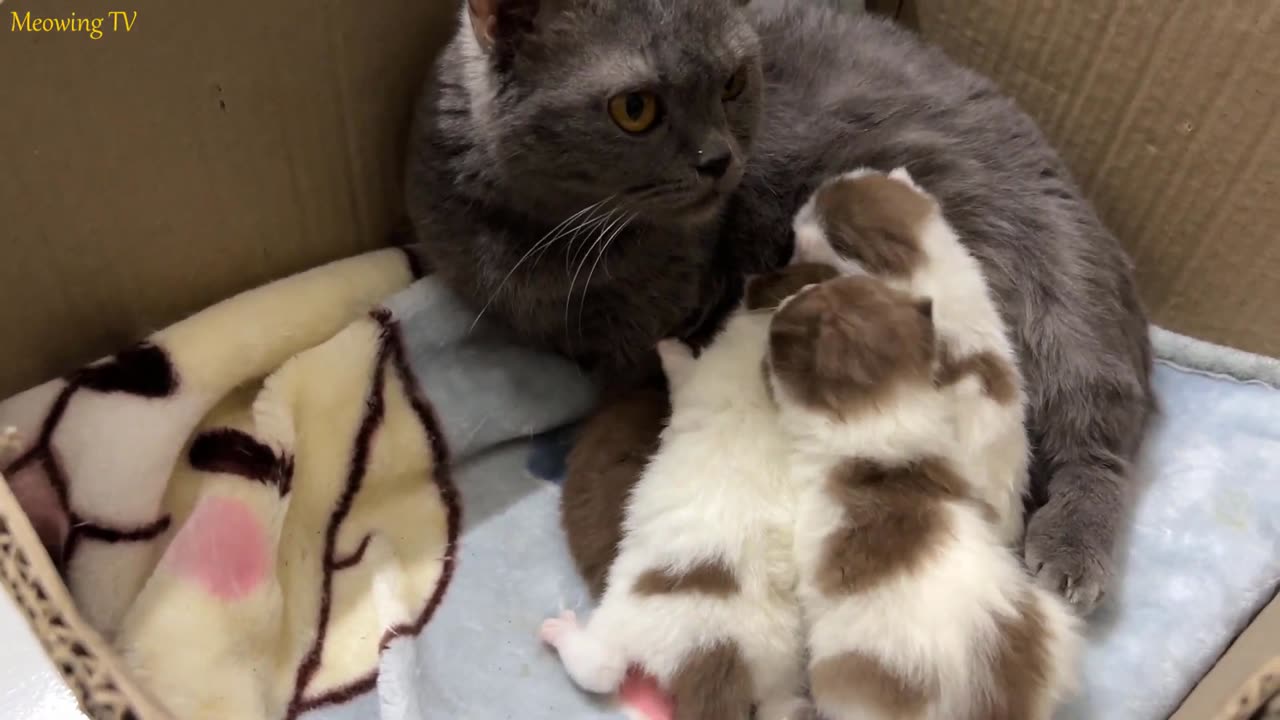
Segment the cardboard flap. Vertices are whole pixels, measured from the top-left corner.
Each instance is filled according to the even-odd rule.
[[[1032,0],[914,0],[912,12],[925,38],[942,46],[952,57],[993,77],[1036,118],[1063,155],[1103,217],[1135,257],[1142,294],[1155,322],[1184,333],[1263,354],[1280,355],[1280,328],[1275,309],[1280,302],[1280,22],[1280,3],[1269,0],[1199,3]]]
[[[0,371],[0,398],[126,344],[204,306],[269,280],[381,245],[399,208],[403,142],[413,100],[434,54],[457,24],[457,3],[450,0],[365,0],[185,3],[139,0],[124,5],[125,17],[108,16],[113,7],[73,0],[10,0],[0,7],[0,68],[5,68],[5,103],[0,115],[0,144],[6,149],[0,179],[0,319],[7,353]],[[45,20],[94,19],[104,19],[96,40],[91,25],[47,33]]]

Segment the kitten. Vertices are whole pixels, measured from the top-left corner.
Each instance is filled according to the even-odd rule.
[[[955,401],[965,411],[956,417],[963,476],[982,479],[976,490],[990,507],[1001,538],[1012,546],[1021,539],[1030,452],[1025,425],[1025,395],[1016,357],[1004,323],[991,296],[982,267],[962,245],[933,197],[916,185],[904,167],[886,174],[864,169],[848,172],[824,182],[798,213],[794,222],[795,246],[793,262],[825,263],[845,274],[868,273],[913,296],[933,300],[933,325],[943,360],[939,379],[956,396]]]
[[[800,615],[796,597],[792,541],[794,504],[786,464],[787,455],[761,370],[770,314],[742,309],[731,317],[723,330],[698,358],[681,342],[663,341],[658,350],[670,386],[672,413],[658,449],[628,497],[622,538],[600,603],[585,626],[579,626],[572,612],[544,624],[543,639],[556,648],[574,682],[590,692],[603,693],[615,691],[629,666],[637,665],[675,695],[677,717],[692,720],[744,720],[757,705],[759,720],[784,720],[803,708]]]
[[[603,594],[608,570],[616,556],[621,539],[624,505],[649,459],[657,450],[660,432],[669,414],[668,393],[666,388],[651,383],[620,391],[606,392],[599,410],[587,419],[579,431],[569,456],[561,500],[561,522],[570,554],[596,600]],[[747,283],[743,302],[747,310],[772,311],[782,300],[804,286],[834,277],[836,272],[827,265],[793,265],[780,271],[756,277]]]
[[[1062,599],[1035,584],[982,512],[981,479],[967,476],[953,424],[966,405],[933,383],[940,357],[930,300],[920,300],[871,276],[848,276],[806,288],[783,304],[771,324],[766,365],[783,428],[792,446],[792,475],[800,490],[796,522],[795,555],[808,641],[810,691],[819,712],[830,720],[1046,720],[1071,689],[1079,643],[1078,623]]]

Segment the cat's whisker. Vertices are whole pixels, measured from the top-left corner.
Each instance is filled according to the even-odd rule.
[[[569,269],[576,261],[578,269],[572,273],[572,277],[575,282],[599,239],[617,222],[626,214],[616,207],[606,215],[593,222],[586,225],[583,230],[592,230],[584,235],[583,241],[576,246],[571,249],[572,254],[568,261],[566,268],[566,277],[570,276]],[[571,280],[569,295],[572,295],[574,284]]]
[[[580,210],[553,228],[537,242],[533,244],[512,267],[500,282],[498,286],[490,295],[488,299],[476,316],[468,331],[469,333],[474,330],[485,313],[513,275],[528,258],[541,247],[545,249],[555,242],[561,235],[552,235],[584,213],[591,211],[609,201],[614,197],[610,197]]]
[[[580,307],[578,316],[579,336],[582,332],[582,321],[588,289],[595,271],[615,240],[631,223],[638,216],[638,212],[633,212],[601,245],[599,250],[596,254],[596,259],[591,268],[586,279],[580,300]]]
[[[545,254],[559,239],[577,231],[575,227],[579,227],[584,223],[589,222],[599,208],[612,200],[616,196],[610,196],[579,211],[565,220],[547,235],[554,233],[553,237],[541,244],[541,248],[535,261],[535,266]],[[573,222],[586,213],[587,219],[580,222],[578,226],[574,227]]]
[[[567,336],[569,332],[569,314],[576,281],[586,263],[590,258],[593,251],[615,227],[625,219],[625,214],[619,214],[616,219],[603,226],[602,230],[595,235],[596,239],[588,246],[571,279],[568,293],[566,297],[564,311],[564,323]],[[583,292],[584,296],[588,289],[584,286]]]
[[[587,239],[594,236],[587,231],[599,227],[605,223],[611,222],[616,214],[622,211],[616,206],[603,215],[589,220],[580,225],[573,233],[568,243],[569,247],[566,252],[566,261],[565,268],[566,278],[570,273],[570,269],[577,260],[580,252],[587,243]],[[584,238],[581,244],[577,242],[580,236]]]
[[[679,185],[665,185],[652,187],[624,196],[622,202],[638,212],[648,205],[667,196],[679,194],[686,189]]]
[[[565,274],[566,278],[570,277],[574,263],[578,258],[584,244],[588,244],[593,235],[592,231],[613,219],[616,208],[600,216],[591,218],[584,222],[572,232],[567,242],[568,246],[565,251]],[[581,237],[583,242],[578,242]]]

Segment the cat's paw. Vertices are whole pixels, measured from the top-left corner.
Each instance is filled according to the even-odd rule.
[[[1062,596],[1081,617],[1090,614],[1105,596],[1112,575],[1110,545],[1094,529],[1085,512],[1064,502],[1052,500],[1033,514],[1027,528],[1025,539],[1025,561],[1028,569],[1043,587]]]
[[[566,635],[579,629],[578,621],[574,612],[566,609],[559,617],[545,620],[540,628],[539,637],[547,644],[553,647],[558,647]]]

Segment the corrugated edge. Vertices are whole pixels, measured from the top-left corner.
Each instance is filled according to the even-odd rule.
[[[103,638],[81,616],[46,551],[9,488],[4,476],[0,474],[0,592],[8,592],[21,611],[51,661],[75,696],[83,712],[94,720],[173,720],[159,703],[153,700],[127,671],[124,663]]]
[[[1280,626],[1280,595],[1264,606],[1223,652],[1184,699],[1170,720],[1272,720],[1278,716],[1259,711],[1270,705],[1277,710],[1276,702],[1280,697],[1280,649],[1277,645],[1277,630]]]
[[[1241,688],[1234,697],[1215,718],[1215,720],[1271,720],[1280,716],[1280,655],[1278,655],[1256,672]]]
[[[1256,383],[1280,390],[1280,359],[1264,356],[1190,337],[1153,325],[1150,330],[1150,336],[1154,351],[1159,361],[1175,368],[1212,375],[1244,383]]]

